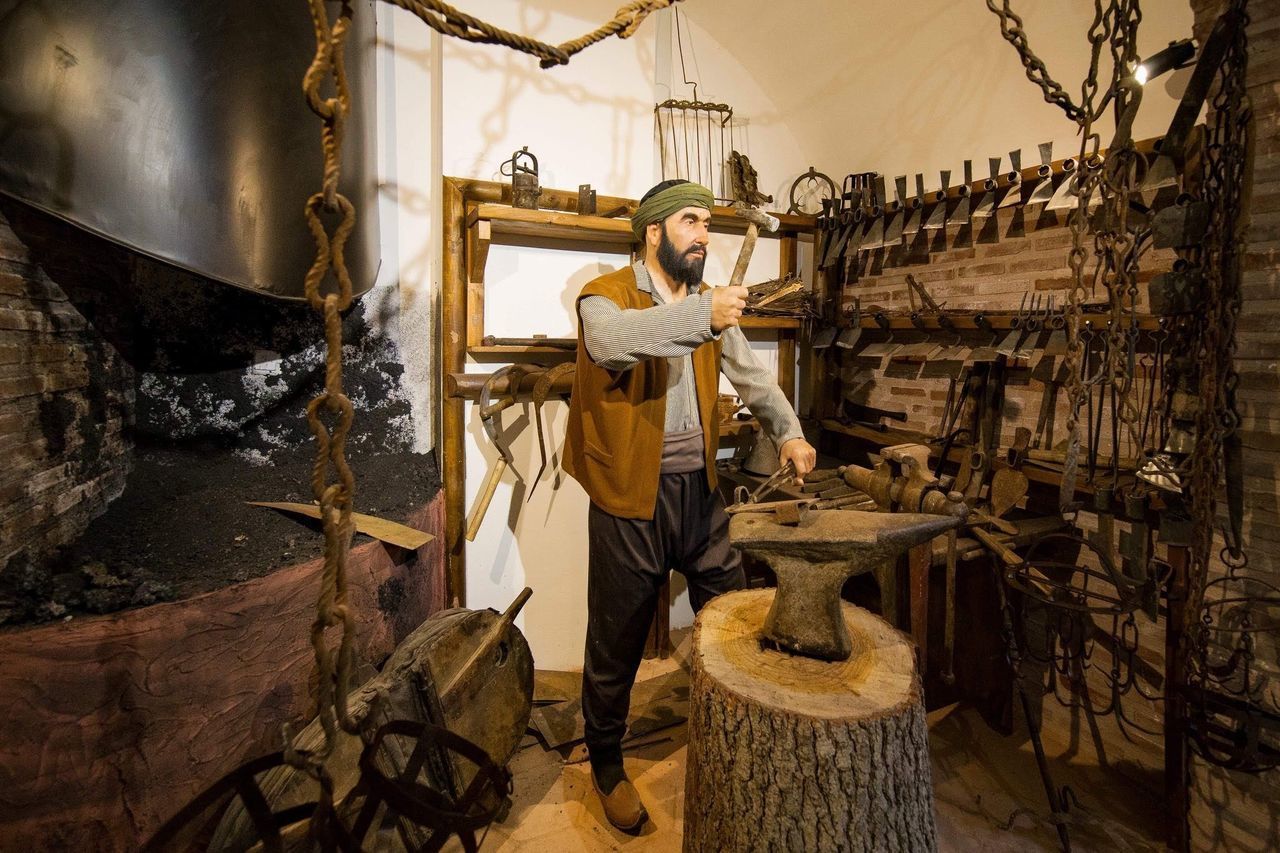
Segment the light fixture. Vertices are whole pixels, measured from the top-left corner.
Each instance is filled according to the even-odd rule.
[[[1134,78],[1139,85],[1143,85],[1169,71],[1186,67],[1191,64],[1196,55],[1197,47],[1193,39],[1188,38],[1171,42],[1167,47],[1138,64],[1134,71]]]

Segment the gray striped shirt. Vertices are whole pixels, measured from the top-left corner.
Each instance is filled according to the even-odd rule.
[[[595,363],[610,370],[627,370],[646,358],[666,358],[669,364],[665,432],[669,435],[701,428],[692,365],[691,353],[696,347],[717,337],[710,329],[712,292],[689,296],[679,302],[665,303],[641,260],[632,264],[638,289],[651,295],[656,304],[650,309],[622,309],[606,296],[596,295],[581,300],[578,307],[587,352]],[[778,385],[775,377],[757,360],[739,326],[727,327],[719,336],[722,343],[721,370],[778,447],[790,439],[804,437],[797,416]]]

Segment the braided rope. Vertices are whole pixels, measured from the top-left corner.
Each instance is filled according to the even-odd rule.
[[[615,35],[624,39],[633,35],[648,15],[680,0],[636,0],[618,9],[614,18],[586,35],[559,45],[553,45],[500,28],[459,10],[441,0],[385,0],[413,14],[433,29],[444,35],[475,43],[496,44],[538,57],[543,68],[566,64],[573,55],[598,42]]]

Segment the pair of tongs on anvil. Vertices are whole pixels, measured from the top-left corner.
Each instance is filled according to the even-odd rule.
[[[745,486],[738,486],[735,490],[735,506],[757,503],[762,497],[796,476],[794,464],[788,461],[749,494]]]

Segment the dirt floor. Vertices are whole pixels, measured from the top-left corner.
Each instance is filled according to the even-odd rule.
[[[6,588],[0,590],[0,625],[9,626],[88,613],[105,613],[164,600],[180,599],[267,574],[275,570],[320,556],[324,546],[318,522],[265,508],[246,506],[245,501],[282,501],[310,503],[311,446],[276,453],[274,465],[256,465],[223,450],[205,456],[188,450],[138,451],[124,492],[78,541],[41,566],[28,565],[6,573]],[[355,450],[346,455],[356,475],[356,511],[403,522],[409,512],[431,501],[441,482],[432,456]],[[367,540],[357,533],[355,543]]]
[[[640,835],[633,837],[614,830],[604,818],[581,746],[548,751],[532,736],[511,763],[515,781],[513,810],[505,823],[492,825],[482,849],[490,851],[676,851],[681,850],[687,733],[684,724],[638,738],[626,751],[627,768],[652,817]],[[1014,735],[1005,738],[989,728],[975,710],[955,705],[928,715],[939,850],[993,853],[1060,849],[1055,826],[1050,822],[1032,748],[1019,715]],[[1161,784],[1159,750],[1152,744],[1125,741],[1110,718],[1096,721],[1101,742],[1092,741],[1086,723],[1050,699],[1045,707],[1044,741],[1057,786],[1069,785],[1074,795],[1068,822],[1074,851],[1164,851]],[[679,665],[680,650],[674,659],[645,661],[639,677],[642,682],[666,676]],[[462,850],[455,838],[445,850]]]

